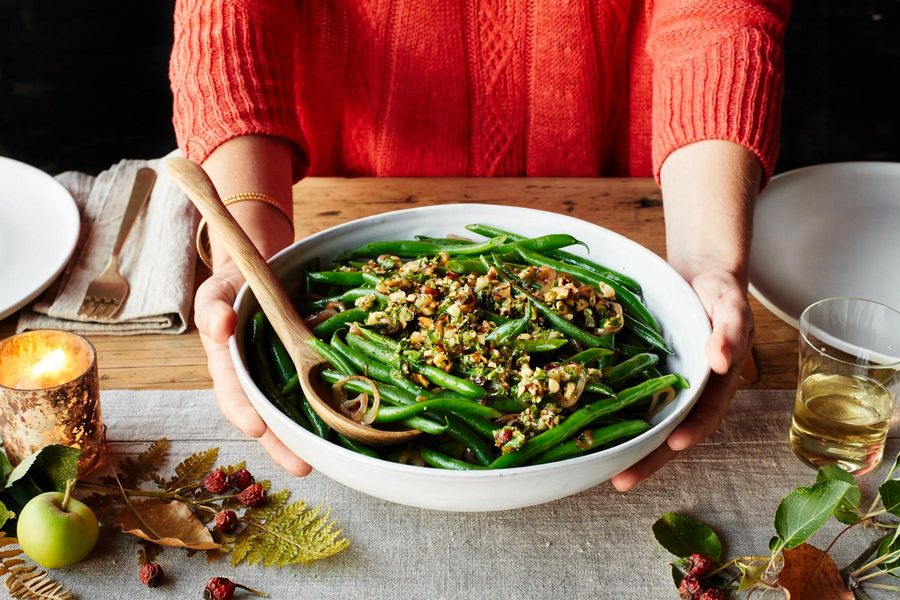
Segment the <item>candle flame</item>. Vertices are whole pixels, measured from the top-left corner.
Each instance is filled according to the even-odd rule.
[[[49,353],[32,367],[31,374],[34,379],[39,379],[44,377],[61,371],[66,368],[68,362],[66,353],[60,348],[56,348]]]

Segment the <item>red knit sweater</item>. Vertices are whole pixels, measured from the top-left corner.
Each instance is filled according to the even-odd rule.
[[[221,143],[241,134],[270,134],[295,141],[311,175],[424,176],[540,176],[657,175],[663,159],[677,147],[702,139],[729,139],[753,150],[769,176],[776,160],[783,72],[781,46],[790,0],[179,0],[175,17],[175,41],[170,72],[175,101],[174,122],[180,145],[189,157],[201,162]]]

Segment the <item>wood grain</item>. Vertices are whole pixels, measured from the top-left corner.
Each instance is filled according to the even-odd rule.
[[[308,178],[295,187],[295,223],[297,239],[346,221],[388,211],[449,202],[474,202],[520,206],[568,214],[603,226],[625,235],[660,255],[666,256],[662,203],[658,187],[651,179],[506,178],[482,179],[384,178],[380,179]],[[105,389],[192,389],[210,387],[205,358],[195,327],[182,336],[146,335],[130,337],[95,336],[91,338],[99,353],[101,384]],[[790,389],[797,386],[797,332],[751,298],[756,327],[755,353],[760,379],[748,388],[762,389]],[[12,334],[15,326],[15,316],[0,322],[0,338]],[[199,280],[207,275],[200,269]]]

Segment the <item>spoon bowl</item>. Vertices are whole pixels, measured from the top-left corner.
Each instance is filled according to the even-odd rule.
[[[345,436],[359,442],[375,446],[403,444],[421,435],[420,431],[412,429],[397,431],[381,430],[355,421],[334,409],[328,401],[330,391],[317,375],[328,364],[308,343],[316,338],[299,316],[285,290],[264,259],[243,230],[224,206],[213,184],[204,170],[192,161],[177,157],[166,160],[166,165],[170,173],[213,230],[247,282],[276,333],[283,343],[297,370],[300,386],[314,411],[331,427]]]

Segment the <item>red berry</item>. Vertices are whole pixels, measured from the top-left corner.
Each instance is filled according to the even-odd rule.
[[[726,596],[724,591],[720,589],[716,588],[708,588],[700,595],[699,600],[725,600]]]
[[[698,578],[692,575],[686,575],[682,580],[679,589],[680,597],[684,600],[698,600],[703,590],[702,586]]]
[[[255,481],[253,476],[250,472],[243,468],[229,476],[229,482],[231,486],[239,491],[243,490]]]
[[[147,586],[153,588],[159,586],[163,580],[164,574],[160,565],[155,562],[147,562],[141,565],[139,573],[139,577],[142,583]]]
[[[692,575],[698,578],[702,578],[712,571],[715,565],[711,558],[701,554],[695,553],[689,556],[687,566],[688,574]]]
[[[203,487],[209,492],[213,494],[221,494],[229,487],[229,479],[227,474],[223,470],[219,469],[208,474],[203,481]]]
[[[253,483],[246,488],[235,497],[245,506],[251,507],[259,505],[265,499],[265,489],[258,483]]]
[[[221,577],[213,577],[207,583],[203,595],[204,599],[209,600],[231,600],[234,594],[236,584],[227,578]]]
[[[214,518],[214,521],[216,529],[225,534],[232,533],[237,527],[239,522],[236,513],[232,510],[227,509],[217,512]]]

